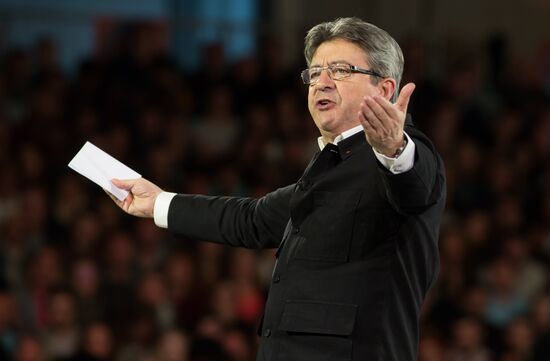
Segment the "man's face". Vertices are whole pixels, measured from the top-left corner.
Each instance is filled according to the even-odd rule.
[[[369,75],[354,73],[349,77],[339,80],[332,80],[326,69],[321,74],[318,82],[309,86],[308,101],[308,107],[314,121],[322,136],[331,140],[341,133],[360,124],[358,114],[363,96],[381,94],[380,86],[374,85]],[[331,64],[343,63],[357,66],[368,70],[367,56],[361,48],[351,42],[340,39],[335,39],[321,44],[317,49],[312,58],[310,67],[324,67]]]

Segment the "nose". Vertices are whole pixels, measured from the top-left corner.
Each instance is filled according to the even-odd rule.
[[[319,78],[315,85],[317,87],[321,89],[330,88],[332,88],[335,84],[333,79],[332,78],[330,71],[328,68],[322,70],[319,76]]]

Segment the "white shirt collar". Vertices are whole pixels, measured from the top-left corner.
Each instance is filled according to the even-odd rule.
[[[363,130],[362,124],[357,126],[343,132],[339,135],[334,138],[333,144],[336,145],[341,141]],[[323,138],[324,137],[318,137],[318,144],[321,151],[324,148],[326,144]]]

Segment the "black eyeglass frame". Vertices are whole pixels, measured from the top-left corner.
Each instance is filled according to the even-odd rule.
[[[348,77],[353,73],[359,73],[373,76],[381,78],[386,78],[380,74],[376,72],[371,70],[358,67],[354,65],[348,64],[332,64],[324,67],[316,67],[312,68],[304,69],[300,74],[302,80],[305,85],[311,85],[317,83],[318,79],[313,82],[306,82],[306,77],[309,77],[309,71],[312,69],[316,69],[320,71],[327,70],[331,79],[335,80],[339,80],[344,79]],[[335,78],[333,76],[333,69],[338,66],[342,66],[343,65],[349,66],[350,71],[349,74],[343,77]]]

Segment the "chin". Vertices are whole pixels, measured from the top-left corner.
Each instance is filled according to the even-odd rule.
[[[318,128],[322,129],[326,132],[333,133],[338,127],[338,121],[332,117],[322,117],[317,123]]]

